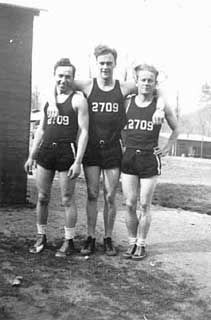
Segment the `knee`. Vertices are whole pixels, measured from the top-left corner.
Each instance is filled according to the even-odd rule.
[[[113,206],[115,203],[115,198],[114,194],[108,193],[106,195],[105,193],[105,198],[107,203],[109,206]]]
[[[136,199],[126,199],[126,205],[129,210],[130,211],[134,211],[136,207]]]
[[[39,193],[38,196],[38,203],[42,206],[47,206],[49,202],[49,198],[50,198],[48,194],[44,193]]]
[[[96,201],[98,197],[98,190],[93,189],[89,188],[88,187],[87,193],[89,202],[90,201]]]
[[[141,210],[143,214],[149,214],[150,208],[150,204],[144,203],[142,203],[141,206]]]

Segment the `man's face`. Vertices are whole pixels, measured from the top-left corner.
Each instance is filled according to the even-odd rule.
[[[97,57],[97,66],[99,71],[99,75],[100,75],[102,79],[106,79],[114,77],[113,76],[113,71],[116,65],[114,57],[110,52],[109,54],[101,55]]]
[[[139,92],[145,95],[152,94],[154,91],[156,87],[157,82],[156,79],[155,75],[153,72],[146,70],[140,70],[142,71],[138,71],[137,78],[137,84]]]
[[[73,81],[74,80],[73,73],[73,68],[70,66],[58,66],[55,72],[55,75],[54,75],[56,83],[56,87],[59,93],[62,93],[67,94],[71,90]]]

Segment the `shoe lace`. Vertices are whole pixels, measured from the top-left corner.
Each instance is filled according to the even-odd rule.
[[[91,244],[92,240],[92,238],[90,237],[88,237],[85,242],[84,247],[84,249],[88,249]]]
[[[39,246],[43,244],[44,244],[45,240],[45,236],[43,234],[39,234],[37,235],[37,239],[35,245],[35,246]]]
[[[113,250],[112,239],[111,238],[107,238],[106,241],[107,247],[110,248],[108,249],[112,251]]]
[[[68,251],[67,250],[69,247],[69,240],[64,240],[64,241],[60,249],[58,250],[62,252]]]

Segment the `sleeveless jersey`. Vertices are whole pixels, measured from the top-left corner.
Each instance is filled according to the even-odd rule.
[[[105,143],[112,143],[119,140],[121,135],[121,131],[124,126],[126,122],[125,112],[123,103],[124,99],[123,95],[121,91],[119,82],[117,79],[115,82],[114,88],[109,91],[104,91],[100,89],[97,83],[97,79],[95,77],[93,80],[93,87],[90,94],[88,98],[89,112],[89,143],[94,144],[99,143],[100,140],[104,140]]]
[[[48,101],[46,104],[44,108],[45,117],[46,121],[45,126],[46,124],[46,129],[44,134],[43,141],[47,143],[58,142],[75,142],[76,140],[78,130],[78,126],[77,115],[75,111],[72,106],[72,99],[75,93],[71,93],[64,103],[57,103],[57,107],[59,111],[59,115],[55,118],[57,119],[48,118],[47,115]]]
[[[127,114],[127,125],[125,126],[126,134],[125,146],[131,148],[129,147],[145,150],[151,150],[158,145],[158,141],[160,129],[161,129],[161,125],[154,125],[152,121],[152,117],[156,109],[156,98],[154,98],[150,105],[146,107],[142,108],[137,106],[135,102],[135,96],[132,96],[128,109]]]

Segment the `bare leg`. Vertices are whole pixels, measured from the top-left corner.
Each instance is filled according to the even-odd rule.
[[[59,175],[61,192],[62,200],[65,210],[65,226],[68,228],[74,228],[76,224],[77,220],[77,210],[75,201],[74,190],[75,189],[76,179],[72,179],[72,180],[67,176],[67,172],[60,172]]]
[[[112,234],[116,215],[116,211],[115,200],[116,192],[118,185],[120,174],[120,169],[118,168],[115,168],[111,169],[103,170],[104,188],[104,197],[105,201],[104,212],[104,220],[105,234],[105,238],[110,237],[112,237]]]
[[[74,194],[76,179],[70,179],[67,175],[68,171],[62,171],[64,172],[59,172],[60,186],[61,190],[62,202],[64,206],[65,210],[65,238],[63,244],[59,250],[57,250],[56,257],[66,257],[67,255],[75,252],[74,244],[73,240],[75,235],[75,227],[77,220],[77,211]]]
[[[45,225],[47,224],[48,214],[48,206],[50,198],[51,187],[55,172],[51,170],[48,170],[38,165],[37,167],[36,178],[36,184],[38,193],[38,197],[36,209],[37,223],[39,225]]]
[[[141,179],[141,190],[140,194],[141,210],[141,214],[139,218],[138,237],[141,241],[145,241],[147,237],[151,223],[151,214],[150,210],[152,198],[156,184],[157,180],[157,176],[156,176],[149,178],[145,179]]]
[[[36,209],[37,234],[37,240],[33,246],[29,249],[30,253],[36,254],[41,252],[45,248],[46,244],[46,233],[48,214],[48,206],[50,198],[50,194],[52,183],[54,176],[55,172],[51,170],[48,170],[38,165],[36,175],[36,186],[37,184],[38,197]]]
[[[130,238],[136,238],[137,236],[137,231],[139,222],[138,219],[136,211],[137,203],[137,196],[139,184],[139,178],[136,176],[122,173],[122,187],[124,196],[126,199],[126,206],[127,208],[125,220],[126,220],[126,225],[128,232],[129,239]]]
[[[97,207],[97,202],[99,193],[100,175],[100,168],[96,166],[87,166],[89,167],[84,167],[84,171],[87,185],[87,191],[88,195],[87,200],[87,208],[86,206],[87,212],[87,218],[88,236],[95,238],[95,231],[97,219],[98,210]]]

